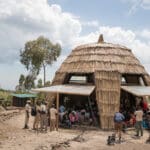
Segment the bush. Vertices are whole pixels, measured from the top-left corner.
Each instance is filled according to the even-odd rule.
[[[2,105],[4,107],[11,106],[12,96],[10,94],[12,93],[2,90],[0,92],[0,105]]]
[[[3,100],[2,102],[2,106],[5,108],[9,106],[11,106],[11,101],[9,100]]]

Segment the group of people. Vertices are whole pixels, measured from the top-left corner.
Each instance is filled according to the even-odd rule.
[[[25,122],[24,129],[28,129],[29,127],[29,120],[30,116],[33,116],[34,118],[33,126],[33,130],[39,130],[40,128],[40,131],[47,131],[47,128],[50,124],[50,131],[52,131],[56,129],[56,122],[58,113],[56,109],[54,104],[53,103],[51,107],[49,107],[47,102],[46,101],[42,101],[42,102],[37,101],[35,105],[31,106],[31,102],[32,101],[28,100],[25,106]]]
[[[60,122],[61,124],[70,128],[73,125],[78,124],[82,124],[86,123],[85,124],[87,123],[88,125],[92,125],[93,121],[93,118],[90,111],[83,108],[79,109],[71,109],[67,110],[63,105],[60,105],[59,112],[59,116]]]
[[[42,100],[41,104],[38,100],[36,103],[36,105],[31,107],[31,102],[32,101],[28,100],[26,105],[25,106],[25,124],[24,129],[28,129],[29,127],[29,119],[31,114],[34,118],[33,126],[33,130],[36,130],[47,131],[48,124],[50,127],[50,131],[56,130],[56,126],[58,126],[57,122],[57,118],[59,119],[61,124],[65,124],[66,126],[70,128],[73,124],[80,123],[87,121],[89,122],[89,125],[93,123],[93,119],[94,115],[92,115],[90,111],[88,111],[84,108],[80,110],[66,110],[66,108],[62,105],[60,105],[58,113],[53,103],[51,107],[49,107],[47,102]],[[137,105],[136,110],[130,112],[124,112],[124,111],[120,109],[120,111],[115,113],[114,116],[115,133],[115,137],[116,137],[118,133],[119,141],[121,141],[121,134],[123,127],[128,127],[126,126],[130,125],[134,126],[136,130],[136,135],[134,136],[140,137],[138,136],[143,136],[143,118],[146,117],[148,125],[149,130],[150,128],[150,111],[148,110],[148,106],[143,100]],[[149,139],[150,141],[150,136]]]
[[[148,127],[150,130],[150,112],[147,106],[147,109],[144,109],[146,108],[145,105],[143,108],[143,105],[141,102],[137,107],[135,111],[130,113],[129,119],[130,120],[126,121],[126,117],[122,111],[120,109],[120,111],[115,113],[114,118],[115,130],[115,134],[116,136],[118,132],[119,141],[121,141],[121,132],[123,128],[124,125],[125,127],[128,123],[133,125],[135,127],[136,131],[136,132],[135,136],[140,137],[138,136],[143,136],[143,118],[146,117],[147,119]],[[149,139],[150,141],[150,136]],[[144,106],[145,104],[146,105],[145,103]]]

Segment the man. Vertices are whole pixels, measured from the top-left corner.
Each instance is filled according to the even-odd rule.
[[[37,100],[35,108],[36,112],[33,125],[33,130],[38,130],[38,128],[40,121],[40,115],[41,107],[40,109],[40,104]]]
[[[135,113],[136,118],[136,122],[135,126],[136,130],[136,136],[139,136],[139,132],[140,132],[142,137],[143,135],[143,131],[142,124],[143,116],[143,112],[141,106],[138,106],[138,108],[135,112],[134,115]]]
[[[46,103],[43,101],[41,104],[41,109],[40,107],[41,111],[40,109],[41,117],[41,131],[43,131],[43,128],[46,132],[47,130],[47,110]]]
[[[119,142],[121,142],[121,134],[122,130],[123,122],[125,118],[123,114],[122,115],[121,111],[117,112],[116,112],[114,116],[115,130],[115,138],[118,132]]]
[[[63,117],[65,113],[65,107],[62,105],[60,105],[59,110],[60,121],[62,124],[63,120]]]
[[[56,111],[55,106],[54,103],[50,109],[50,131],[54,131],[56,127],[57,113],[58,115],[57,109]]]
[[[65,112],[65,107],[62,105],[60,105],[59,110],[60,114],[61,113]]]
[[[29,125],[29,119],[30,115],[29,115],[31,107],[31,105],[30,107],[31,101],[29,100],[27,100],[27,102],[25,106],[25,124],[24,129],[28,129],[29,128],[28,123]]]

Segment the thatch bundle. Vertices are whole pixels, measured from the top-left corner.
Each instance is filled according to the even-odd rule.
[[[96,90],[96,98],[99,110],[100,116],[101,128],[104,129],[111,129],[114,127],[113,120],[113,116],[115,112],[119,110],[120,100],[120,74],[118,71],[114,71],[104,70],[105,71],[100,70],[95,72]]]

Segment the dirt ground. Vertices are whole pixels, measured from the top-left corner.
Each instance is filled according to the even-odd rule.
[[[19,112],[19,114],[12,117],[4,121],[0,121],[0,150],[108,150],[106,149],[115,150],[127,150],[125,149],[132,150],[149,150],[150,148],[150,144],[146,144],[146,140],[148,137],[148,132],[144,130],[144,136],[141,138],[137,139],[133,138],[135,131],[128,131],[127,133],[123,134],[123,140],[124,140],[121,144],[117,144],[110,146],[107,145],[107,137],[113,133],[111,132],[105,132],[98,129],[94,130],[69,129],[59,129],[59,131],[48,132],[46,133],[42,133],[34,131],[31,129],[26,130],[22,129],[24,122],[24,114],[23,112]],[[30,117],[30,128],[32,128],[32,125],[33,119],[34,118]]]

